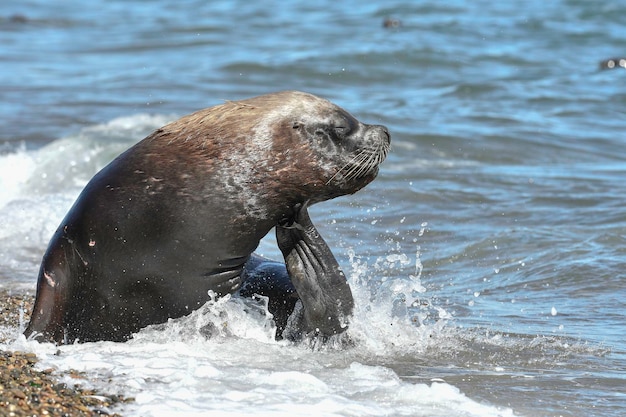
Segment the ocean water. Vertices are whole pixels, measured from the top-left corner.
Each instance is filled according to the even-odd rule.
[[[204,107],[277,90],[296,89],[327,97],[365,122],[385,124],[392,132],[392,150],[377,179],[362,191],[311,207],[311,216],[347,274],[357,302],[350,334],[354,345],[309,346],[273,341],[273,327],[263,304],[232,298],[213,301],[188,317],[144,330],[128,343],[103,342],[59,347],[26,341],[16,328],[0,328],[15,340],[2,347],[37,352],[43,368],[84,371],[84,383],[137,398],[135,402],[114,410],[128,416],[257,415],[397,416],[622,416],[626,406],[626,69],[600,70],[600,61],[626,55],[626,3],[617,0],[598,2],[569,0],[512,2],[468,1],[293,2],[58,1],[1,2],[0,8],[0,288],[34,292],[39,264],[50,237],[86,182],[117,154],[170,120]],[[259,253],[281,259],[271,235],[260,244]],[[211,321],[221,333],[207,340],[199,329]],[[387,17],[401,20],[398,27],[382,27]]]

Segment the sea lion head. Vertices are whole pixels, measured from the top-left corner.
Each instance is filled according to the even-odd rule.
[[[302,197],[312,203],[330,199],[342,195],[354,193],[365,186],[377,176],[380,163],[386,158],[390,145],[390,135],[388,129],[381,125],[369,125],[361,122],[345,110],[329,101],[307,93],[292,91],[286,91],[258,97],[240,102],[267,110],[255,129],[255,136],[271,146],[271,157],[267,158],[274,169],[282,172],[281,183],[283,187],[294,186],[293,193],[307,194]]]

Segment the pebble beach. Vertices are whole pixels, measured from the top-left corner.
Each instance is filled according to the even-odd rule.
[[[84,417],[91,416],[120,416],[114,410],[116,404],[133,400],[115,395],[107,395],[83,386],[85,378],[80,373],[70,372],[66,375],[57,375],[55,369],[39,369],[37,365],[38,359],[34,353],[14,351],[0,350],[0,413],[1,417],[51,416]],[[0,299],[3,303],[0,307],[0,343],[7,344],[15,337],[22,322],[28,320],[35,296],[27,294],[15,294],[0,290]],[[68,376],[77,382],[74,385],[59,381],[62,377]]]

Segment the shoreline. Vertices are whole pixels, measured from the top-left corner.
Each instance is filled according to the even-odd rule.
[[[71,386],[58,380],[54,375],[55,369],[36,370],[35,366],[38,360],[36,354],[2,349],[0,347],[0,406],[3,410],[3,414],[10,417],[43,416],[64,416],[93,417],[106,415],[120,417],[114,410],[116,405],[133,401],[133,399],[117,395],[108,395],[80,386],[81,374],[69,371],[65,374],[78,381]],[[0,343],[10,343],[21,323],[26,323],[29,319],[35,295],[0,289]]]

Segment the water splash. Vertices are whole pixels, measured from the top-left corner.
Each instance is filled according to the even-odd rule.
[[[427,288],[421,282],[423,267],[420,257],[421,249],[417,246],[413,258],[394,249],[391,253],[378,257],[371,266],[351,248],[348,252],[351,269],[349,276],[355,300],[355,310],[353,322],[348,332],[373,353],[386,355],[420,353],[432,346],[433,342],[441,337],[445,337],[446,324],[452,316],[443,308],[436,305],[428,294]]]
[[[268,308],[269,298],[261,296],[249,298],[227,295],[218,298],[211,290],[209,295],[211,299],[201,307],[185,317],[170,320],[166,323],[149,326],[135,335],[133,339],[139,341],[147,340],[165,343],[177,341],[195,342],[209,340],[213,340],[220,343],[232,338],[245,339],[250,339],[266,343],[275,343],[276,327],[273,321],[273,317]]]

